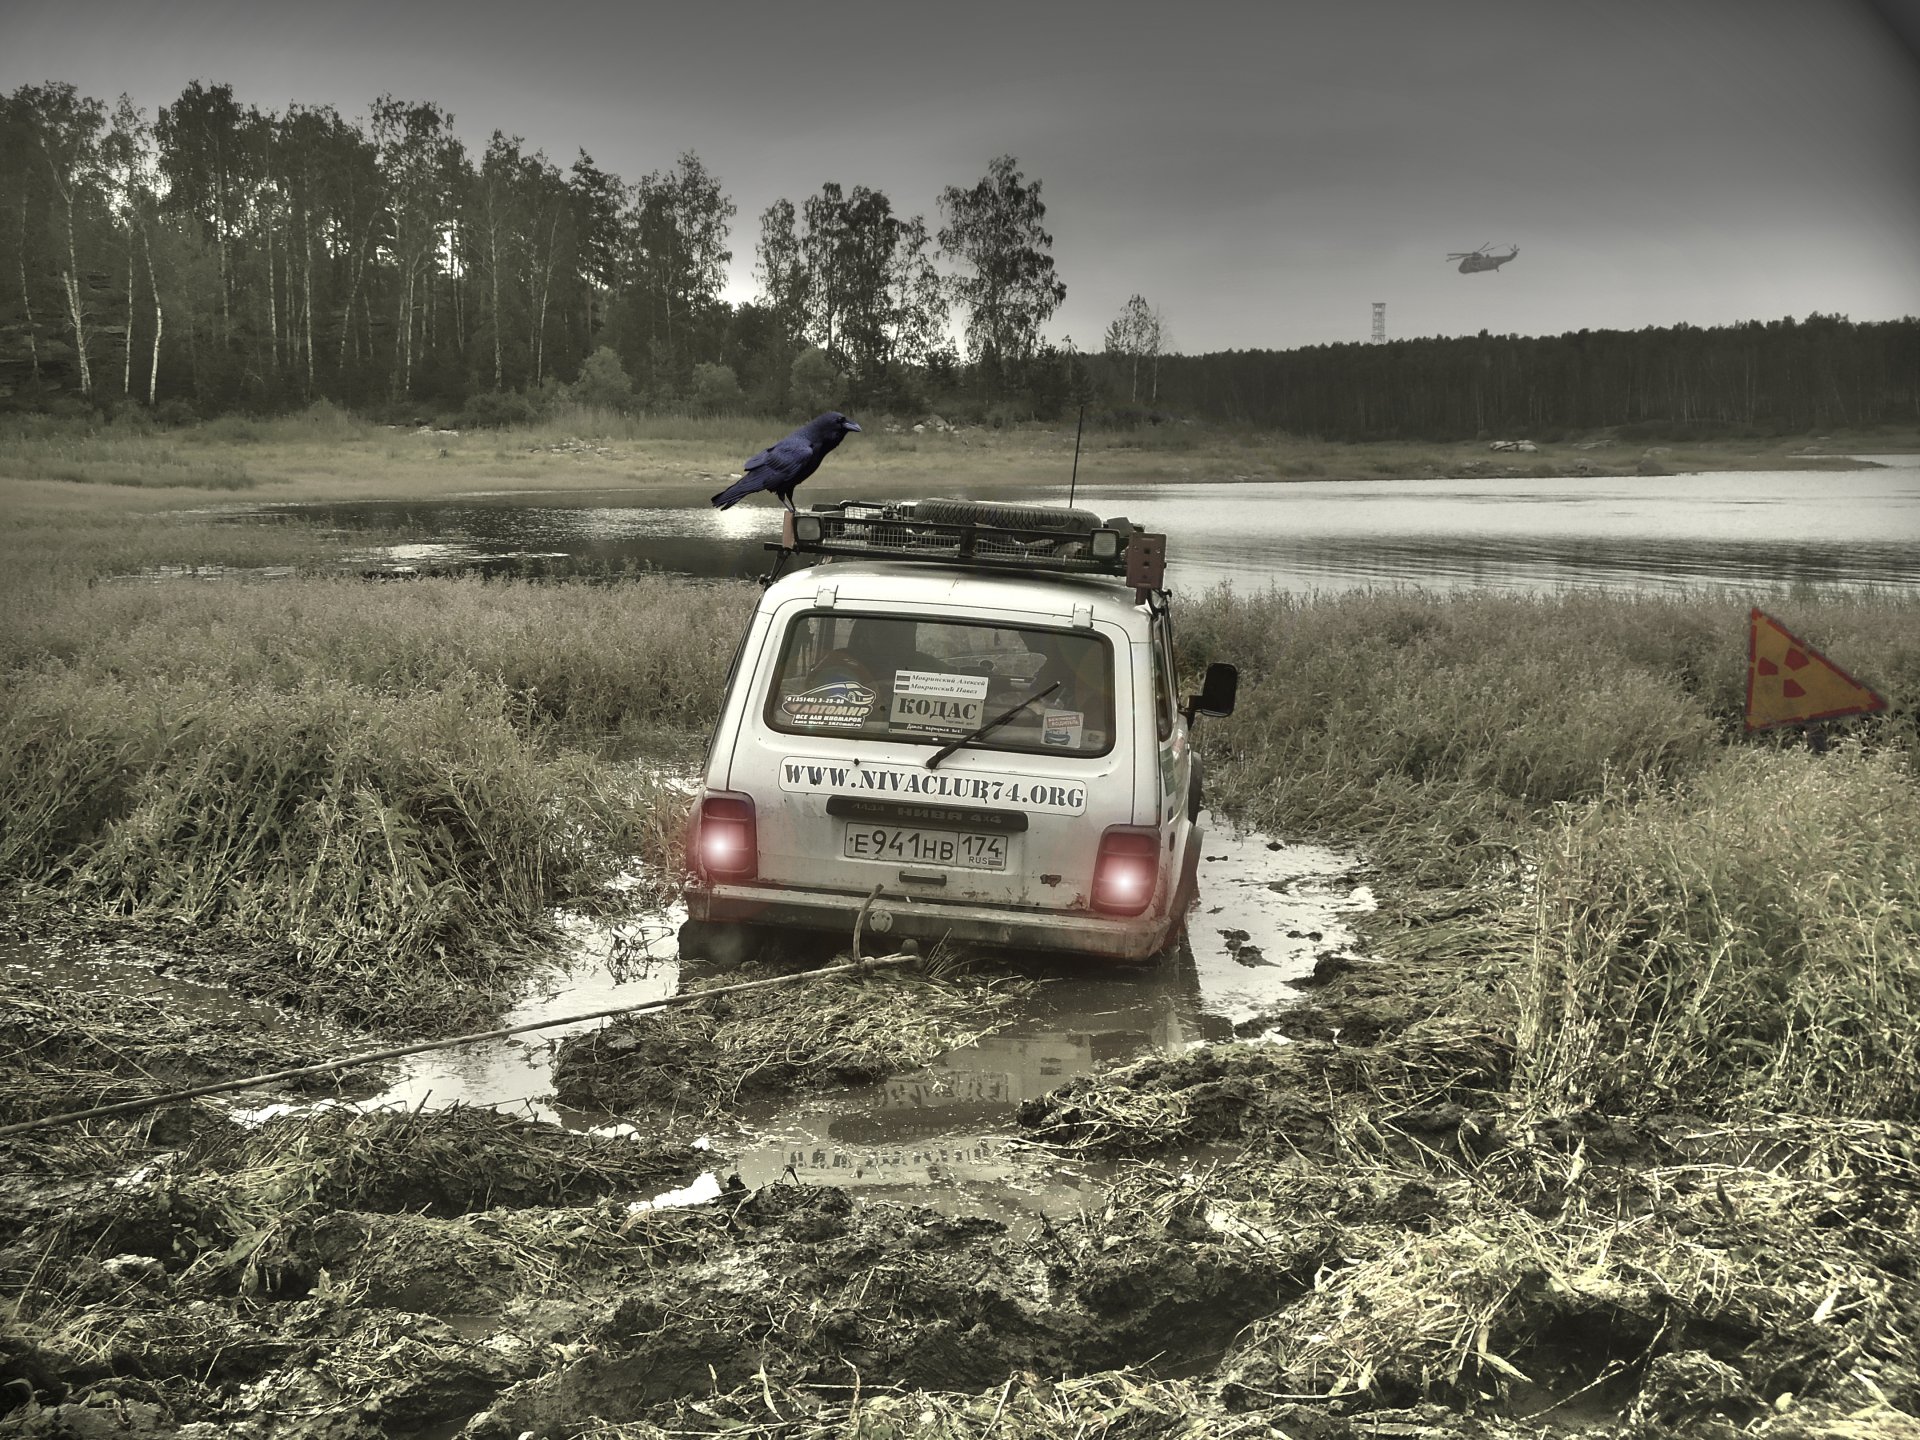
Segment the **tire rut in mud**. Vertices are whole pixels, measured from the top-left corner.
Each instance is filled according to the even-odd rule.
[[[712,1235],[699,1258],[641,1276],[599,1306],[578,1332],[590,1353],[506,1392],[465,1433],[485,1439],[560,1432],[586,1414],[605,1420],[640,1420],[671,1402],[764,1380],[775,1387],[862,1385],[967,1390],[993,1385],[1018,1372],[1067,1375],[1147,1363],[1181,1369],[1210,1359],[1242,1325],[1306,1288],[1321,1257],[1254,1251],[1194,1224],[1181,1228],[1114,1215],[1086,1218],[1019,1240],[996,1220],[955,1220],[924,1209],[857,1201],[842,1190],[776,1185],[733,1205],[725,1235]]]

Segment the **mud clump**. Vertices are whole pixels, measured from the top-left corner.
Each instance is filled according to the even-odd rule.
[[[1474,1108],[1493,1104],[1511,1063],[1511,1041],[1488,1026],[1435,1017],[1408,1028],[1392,1046],[1364,1047],[1309,1041],[1283,1045],[1213,1045],[1177,1056],[1152,1058],[1103,1074],[1076,1078],[1044,1098],[1024,1103],[1017,1118],[1038,1140],[1062,1148],[1115,1156],[1151,1155],[1225,1141],[1278,1153],[1301,1153],[1334,1159],[1359,1141],[1364,1147],[1396,1130],[1430,1133],[1460,1128]]]
[[[227,1014],[187,1013],[165,995],[127,995],[99,989],[65,989],[0,977],[0,1124],[151,1096],[233,1077],[316,1064],[354,1049],[341,1036],[312,1026],[299,1033],[283,1025],[267,1032],[255,1017],[235,1011]],[[298,1095],[367,1096],[378,1090],[377,1073],[370,1066],[295,1079],[289,1085]]]
[[[581,1415],[636,1422],[676,1403],[757,1382],[786,1391],[805,1386],[839,1387],[858,1373],[864,1386],[952,1390],[996,1385],[1017,1372],[1061,1374],[1143,1363],[1190,1364],[1212,1355],[1242,1324],[1310,1284],[1299,1265],[1194,1221],[1114,1210],[1018,1241],[996,1220],[957,1220],[917,1208],[857,1202],[841,1190],[777,1185],[740,1202],[702,1256],[642,1281],[608,1302],[583,1333],[588,1354],[508,1391],[463,1433],[475,1439],[561,1433]]]
[[[250,1187],[268,1187],[283,1201],[341,1209],[402,1210],[447,1216],[503,1206],[557,1206],[606,1195],[649,1195],[682,1182],[706,1166],[706,1156],[687,1147],[650,1147],[634,1140],[535,1124],[490,1110],[458,1106],[419,1113],[328,1109],[271,1119],[237,1147],[218,1152],[204,1145],[192,1157],[214,1174],[236,1177]]]
[[[603,1029],[562,1042],[553,1073],[556,1096],[569,1107],[606,1113],[667,1112],[704,1116],[722,1112],[753,1096],[867,1083],[919,1068],[946,1051],[972,1043],[997,1028],[997,1019],[1025,990],[1019,983],[958,977],[938,978],[885,971],[859,981],[829,980],[737,993],[619,1020]],[[714,974],[712,986],[761,976],[744,972]]]
[[[1920,1146],[1907,1123],[1815,1116],[1544,1109],[1517,1080],[1509,953],[1473,948],[1474,918],[1440,914],[1369,959],[1329,973],[1311,1001],[1275,1025],[1292,1043],[1210,1046],[1075,1080],[1023,1108],[1020,1119],[1037,1141],[1072,1152],[1133,1159],[1225,1143],[1236,1153],[1196,1179],[1210,1226],[1329,1257],[1305,1289],[1247,1327],[1211,1369],[1199,1402],[1281,1421],[1275,1397],[1322,1397],[1307,1434],[1373,1433],[1360,1423],[1390,1419],[1402,1435],[1513,1434],[1501,1416],[1539,1412],[1575,1397],[1616,1417],[1597,1433],[1752,1434],[1903,1434],[1920,1395]],[[1874,1417],[1865,1430],[1826,1429],[1837,1414]]]
[[[120,1143],[64,1151],[73,1169],[90,1160],[107,1174],[18,1176],[0,1207],[0,1281],[15,1304],[11,1333],[0,1351],[0,1384],[15,1415],[0,1415],[0,1434],[168,1433],[183,1423],[218,1424],[220,1434],[400,1435],[474,1413],[502,1388],[545,1367],[539,1344],[502,1325],[480,1339],[447,1326],[437,1316],[498,1312],[532,1297],[563,1294],[572,1275],[605,1282],[691,1245],[700,1221],[664,1223],[632,1208],[631,1197],[686,1183],[705,1156],[458,1108],[417,1114],[328,1110],[197,1132],[185,1150],[152,1149],[123,1121]]]

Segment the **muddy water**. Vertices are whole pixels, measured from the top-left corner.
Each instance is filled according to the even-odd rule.
[[[1011,1023],[977,1044],[949,1052],[922,1072],[895,1077],[876,1086],[747,1115],[740,1136],[717,1144],[735,1156],[738,1173],[751,1186],[786,1180],[911,1194],[913,1201],[956,1214],[991,1214],[1013,1220],[1077,1209],[1108,1174],[1106,1165],[1073,1163],[1023,1147],[1011,1124],[1015,1109],[1072,1078],[1154,1053],[1174,1054],[1204,1041],[1263,1035],[1262,1019],[1298,1001],[1299,985],[1323,954],[1351,954],[1354,939],[1344,917],[1373,906],[1372,894],[1357,881],[1355,860],[1318,847],[1286,846],[1257,833],[1209,833],[1200,874],[1201,897],[1184,944],[1152,971],[1089,966],[1065,972],[1056,961],[1023,970],[1044,982]]]
[[[162,1003],[169,1016],[218,1028],[247,1027],[294,1041],[301,1052],[342,1053],[343,1035],[267,1002],[240,997],[223,986],[171,973],[164,957],[134,946],[13,941],[0,943],[0,976],[9,990],[71,995],[105,993],[124,998],[146,997]]]
[[[893,1193],[952,1212],[1020,1218],[1075,1209],[1106,1174],[1102,1166],[1066,1164],[1020,1145],[1012,1119],[1018,1106],[1073,1077],[1155,1052],[1174,1053],[1204,1040],[1261,1034],[1260,1018],[1297,1001],[1298,985],[1322,955],[1352,953],[1346,915],[1373,905],[1352,858],[1314,847],[1286,846],[1256,833],[1213,831],[1202,853],[1201,896],[1185,946],[1154,970],[1116,972],[1111,966],[1062,967],[1057,961],[1005,964],[1042,983],[1007,1026],[976,1044],[949,1052],[924,1069],[868,1087],[750,1109],[707,1139],[722,1164],[690,1193],[696,1199],[733,1172],[752,1187],[787,1180]],[[679,978],[676,912],[664,912],[608,933],[579,926],[567,965],[510,1017],[510,1024],[635,1002],[674,992]],[[553,1046],[576,1026],[417,1057],[377,1104],[500,1104],[577,1127],[602,1126],[607,1117],[555,1110],[545,1092]]]
[[[565,947],[553,968],[501,1022],[503,1028],[637,1004],[671,995],[678,988],[679,968],[676,938],[685,913],[678,908],[606,926],[571,916],[560,917]],[[600,1020],[560,1025],[507,1039],[480,1041],[402,1059],[393,1085],[369,1104],[415,1108],[462,1104],[485,1106],[543,1120],[587,1126],[599,1123],[599,1118],[564,1117],[550,1105],[553,1050],[567,1036],[600,1025]]]
[[[661,1204],[704,1199],[735,1173],[752,1187],[784,1181],[860,1188],[960,1213],[1021,1220],[1078,1208],[1107,1173],[1102,1166],[1067,1163],[1021,1144],[1012,1118],[1021,1102],[1042,1096],[1070,1078],[1153,1053],[1172,1054],[1206,1040],[1261,1037],[1265,1018],[1298,1001],[1299,985],[1322,955],[1353,953],[1347,916],[1373,906],[1353,857],[1223,829],[1210,832],[1203,853],[1200,900],[1185,944],[1155,967],[1138,970],[1002,957],[991,962],[1039,983],[1002,1029],[917,1071],[859,1089],[786,1100],[737,1115],[701,1142],[717,1159],[713,1170]],[[505,1039],[479,1041],[394,1062],[386,1090],[358,1104],[366,1108],[478,1105],[581,1128],[607,1127],[610,1118],[557,1109],[551,1099],[552,1056],[560,1038],[605,1022],[589,1021]],[[561,917],[566,942],[552,970],[503,1021],[518,1024],[643,1002],[675,993],[682,974],[675,941],[683,915],[675,908],[608,925]],[[196,1013],[282,1030],[295,1023],[274,1009],[157,973],[149,959],[23,950],[0,960],[26,969],[41,983],[159,995]],[[293,1107],[244,1097],[230,1103],[235,1119],[264,1119]]]

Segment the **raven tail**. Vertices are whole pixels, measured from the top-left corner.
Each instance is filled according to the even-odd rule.
[[[716,508],[723,510],[728,508],[747,496],[762,489],[761,481],[756,478],[743,476],[735,481],[727,488],[712,497],[710,503]]]

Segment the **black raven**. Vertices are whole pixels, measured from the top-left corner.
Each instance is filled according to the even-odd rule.
[[[859,432],[861,427],[839,412],[826,412],[746,461],[743,476],[710,500],[713,506],[724,510],[752,493],[767,491],[773,493],[788,511],[795,510],[791,495],[796,487],[814,473],[824,458],[849,432]]]

